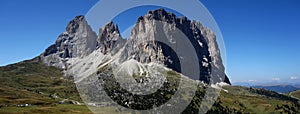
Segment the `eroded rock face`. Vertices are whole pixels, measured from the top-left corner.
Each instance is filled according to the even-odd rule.
[[[141,63],[148,63],[153,62],[163,64],[167,67],[179,72],[181,71],[179,62],[180,58],[173,49],[166,44],[158,41],[157,40],[164,36],[172,45],[172,38],[181,33],[185,36],[192,45],[196,54],[198,61],[190,61],[194,64],[199,64],[200,68],[195,70],[199,70],[200,74],[199,79],[207,83],[213,81],[212,83],[220,82],[225,80],[225,82],[230,84],[229,80],[225,74],[225,69],[223,65],[218,45],[216,41],[216,37],[213,32],[206,27],[202,26],[200,22],[188,20],[186,17],[176,17],[175,14],[166,12],[163,8],[158,10],[150,11],[145,15],[138,18],[136,24],[131,32],[131,37],[127,40],[122,38],[117,25],[112,22],[107,23],[104,27],[100,28],[98,36],[93,32],[91,28],[85,20],[83,16],[78,16],[69,23],[65,32],[60,35],[56,41],[56,43],[50,46],[41,56],[42,59],[47,65],[54,66],[61,68],[67,68],[68,66],[67,62],[69,58],[82,58],[96,51],[105,55],[117,56],[120,62],[124,62],[131,59],[134,59]],[[181,45],[179,41],[175,44]],[[189,52],[194,50],[185,50]]]

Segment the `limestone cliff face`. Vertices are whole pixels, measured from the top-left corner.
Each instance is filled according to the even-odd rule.
[[[68,66],[67,61],[71,58],[83,58],[94,52],[101,53],[105,55],[116,56],[115,58],[119,58],[119,62],[123,62],[134,59],[141,63],[148,63],[153,62],[162,64],[180,73],[180,58],[173,49],[166,44],[158,41],[163,37],[168,40],[169,43],[173,43],[172,38],[176,37],[179,30],[192,45],[199,61],[192,61],[193,64],[199,64],[200,68],[195,70],[199,70],[200,72],[199,79],[207,83],[213,81],[212,83],[220,82],[224,80],[226,83],[230,83],[229,80],[225,74],[225,69],[223,65],[218,45],[216,41],[216,37],[212,31],[205,27],[199,22],[190,20],[185,17],[177,17],[175,14],[166,12],[164,9],[157,9],[159,10],[149,11],[146,15],[139,17],[132,31],[129,39],[123,39],[119,31],[118,26],[111,22],[107,23],[104,27],[100,28],[97,36],[85,20],[83,16],[78,16],[69,23],[66,29],[66,31],[59,36],[55,44],[51,45],[41,56],[42,60],[48,65],[55,66],[61,68],[67,68]],[[175,45],[184,45],[176,41]],[[194,50],[185,50],[189,52]]]

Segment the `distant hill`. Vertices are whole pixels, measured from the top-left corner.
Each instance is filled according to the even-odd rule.
[[[289,96],[272,91],[263,89],[239,86],[225,86],[223,87],[224,91],[221,91],[221,93],[218,99],[212,108],[209,113],[212,114],[218,114],[222,113],[229,114],[241,114],[246,113],[244,114],[251,113],[257,114],[286,113],[299,113],[300,107],[299,100],[296,99]]]
[[[269,85],[263,86],[265,85],[262,85],[258,86],[251,86],[254,88],[261,88],[269,90],[275,91],[279,93],[288,93],[296,90],[300,90],[300,88],[295,86],[289,85],[273,85],[267,86]]]
[[[290,95],[299,99],[300,99],[300,90],[298,90],[291,92]]]

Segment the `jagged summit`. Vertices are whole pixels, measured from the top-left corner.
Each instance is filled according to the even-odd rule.
[[[120,34],[119,30],[118,25],[115,25],[114,22],[110,21],[112,22],[107,23],[104,27],[99,29],[99,33],[100,35],[104,33],[113,34],[113,33],[117,34],[121,35]]]
[[[176,18],[176,15],[175,14],[166,12],[164,8],[163,10],[161,7],[161,9],[150,11],[146,14],[145,14],[144,18],[142,15],[138,20],[139,21],[141,21],[145,19],[152,20],[150,19],[160,20],[168,22],[171,20]]]
[[[113,51],[114,47],[116,47],[120,46],[124,44],[126,40],[121,37],[119,30],[118,25],[116,25],[112,22],[108,22],[104,27],[99,29],[99,34],[97,39],[97,43],[98,43],[97,47],[101,49],[101,52],[105,54],[109,52]]]
[[[66,31],[60,34],[54,44],[49,47],[45,51],[40,57],[41,57],[43,62],[50,66],[54,66],[65,69],[68,66],[66,62],[69,58],[81,58],[86,56],[96,50],[96,44],[97,46],[96,38],[97,40],[97,35],[88,24],[84,17],[85,16],[76,16],[74,19],[69,22],[66,28]]]
[[[84,21],[85,21],[85,17],[82,15],[78,15],[80,16],[77,16],[72,20],[69,22],[66,28],[66,32],[70,33],[74,33],[77,32],[78,29],[80,24]]]
[[[186,16],[179,17],[175,15],[175,14],[171,12],[168,12],[164,9],[162,8],[160,9],[147,12],[148,13],[143,16],[140,16],[138,19],[137,23],[146,19],[147,20],[153,20],[153,19],[155,20],[162,21],[170,23],[179,23],[183,24],[183,22],[190,22],[190,20],[188,20]]]

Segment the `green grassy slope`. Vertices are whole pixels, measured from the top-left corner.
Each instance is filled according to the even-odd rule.
[[[0,67],[0,113],[20,113],[24,112],[33,113],[37,113],[36,111],[41,113],[50,109],[56,108],[58,109],[53,112],[74,111],[76,112],[76,110],[69,109],[64,109],[65,105],[58,105],[59,101],[66,99],[69,99],[64,103],[69,104],[73,101],[77,101],[81,102],[80,98],[75,85],[71,79],[67,79],[63,78],[63,75],[61,70],[54,67],[47,66],[40,62],[31,60],[9,65],[4,67]],[[84,109],[83,112],[90,112],[85,105],[79,106],[73,105],[78,108],[77,112],[81,112],[80,110]],[[34,106],[28,107],[17,107],[15,106],[24,104],[29,104]],[[58,110],[63,109],[65,110]]]
[[[300,113],[300,105],[298,102],[298,100],[288,96],[271,91],[262,89],[256,89],[244,87],[236,86],[225,86],[224,89],[228,90],[228,92],[222,91],[221,92],[220,97],[219,97],[211,111],[211,113],[221,112],[232,113],[263,113],[265,114],[270,113],[268,114],[277,113]]]
[[[63,104],[62,104],[58,105],[46,106],[39,106],[21,107],[11,107],[13,106],[8,107],[4,107],[0,108],[0,114],[50,114],[48,113],[57,114],[92,114],[88,108],[86,106],[82,105]]]
[[[50,67],[36,61],[26,61],[2,67],[0,67],[0,113],[75,113],[91,113],[86,106],[82,105],[66,104],[58,104],[59,101],[69,98],[72,101],[81,101],[75,86],[72,80],[63,78],[63,75],[61,70],[54,67]],[[300,106],[298,100],[293,97],[300,97],[300,91],[291,92],[292,97],[285,95],[279,94],[275,92],[261,89],[256,89],[237,86],[225,86],[224,89],[229,92],[221,91],[220,96],[210,111],[208,112],[213,114],[218,113],[300,113]],[[104,108],[97,108],[105,113],[114,113],[114,109]],[[26,107],[15,107],[20,104],[31,104],[34,106]]]
[[[290,93],[290,95],[299,99],[300,99],[300,90],[296,90],[298,91],[294,91]]]

